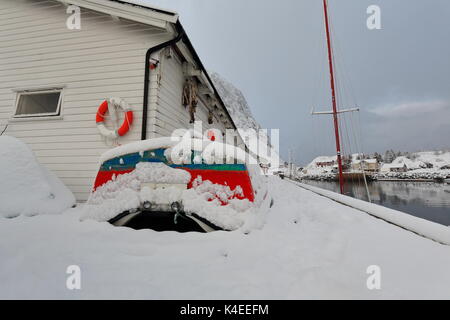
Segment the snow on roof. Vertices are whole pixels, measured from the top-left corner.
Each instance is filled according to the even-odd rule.
[[[442,151],[427,151],[423,152],[419,152],[413,153],[408,157],[404,156],[400,156],[395,159],[392,163],[392,167],[401,168],[404,164],[409,169],[416,169],[425,168],[430,165],[434,168],[437,169],[450,165],[450,152]]]
[[[148,1],[144,0],[109,0],[123,3],[127,3],[138,6],[144,8],[148,9],[167,14],[171,15],[178,16],[178,13],[174,11],[161,8],[151,4]]]
[[[439,168],[448,165],[450,165],[450,152],[448,151],[427,151],[423,152],[418,152],[414,154],[417,156],[416,161],[422,161],[423,163],[427,163],[431,164],[435,168]]]
[[[381,170],[386,169],[395,168],[393,169],[404,168],[406,166],[407,168],[406,164],[402,163],[384,163],[381,168]]]
[[[166,28],[166,22],[175,23],[178,21],[178,14],[172,11],[163,9],[152,5],[146,1],[140,0],[61,0],[57,0],[65,4],[72,4],[81,7],[96,11],[114,15],[143,23],[147,23],[162,28]]]
[[[407,165],[405,166],[409,169],[418,169],[424,167],[425,165],[422,161],[418,160],[412,160],[404,156],[399,156],[401,157],[397,157],[392,163],[398,167],[403,167],[403,165]]]
[[[238,163],[252,164],[256,164],[258,163],[255,158],[244,150],[238,147],[220,142],[201,139],[190,129],[191,137],[185,136],[183,138],[179,137],[162,137],[136,141],[113,148],[108,150],[101,155],[99,165],[106,161],[114,158],[123,156],[127,154],[138,153],[159,148],[167,149],[177,146],[180,151],[185,150],[194,150],[202,152],[202,156],[205,161],[215,161],[215,150],[226,150],[226,154],[216,156],[222,159],[223,155],[228,160],[234,159],[240,162]],[[187,155],[179,155],[183,157]]]
[[[378,163],[377,159],[365,159],[361,160],[353,160],[354,165],[355,164],[358,164],[362,162],[368,163],[371,164]]]
[[[320,157],[316,157],[312,162],[312,163],[325,162],[333,162],[337,160],[337,157],[335,156],[318,156]]]

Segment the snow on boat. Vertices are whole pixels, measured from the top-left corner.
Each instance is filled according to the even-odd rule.
[[[166,137],[136,142],[115,148],[102,155],[98,172],[91,195],[85,207],[83,219],[89,218],[101,221],[108,221],[117,226],[128,226],[136,229],[147,228],[159,231],[170,230],[183,232],[190,231],[210,232],[216,230],[234,230],[245,226],[249,228],[259,227],[263,224],[265,213],[270,206],[271,200],[268,193],[266,177],[262,174],[256,161],[247,153],[240,148],[209,140]]]

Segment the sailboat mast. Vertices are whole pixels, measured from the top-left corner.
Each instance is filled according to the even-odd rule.
[[[324,12],[326,32],[327,45],[328,49],[328,56],[330,76],[330,80],[332,100],[332,104],[334,125],[335,133],[336,147],[339,176],[340,190],[341,194],[344,194],[344,182],[342,161],[341,154],[341,148],[339,130],[338,117],[336,97],[335,86],[335,82],[333,64],[333,60],[331,44],[331,38],[329,25],[328,16],[327,0],[323,0]]]

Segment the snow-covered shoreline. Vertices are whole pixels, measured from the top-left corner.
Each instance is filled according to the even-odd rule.
[[[389,163],[377,162],[375,167],[370,170],[365,169],[367,175],[373,180],[384,179],[415,180],[419,181],[424,180],[435,180],[441,182],[446,179],[450,179],[450,152],[441,151],[429,152],[431,151],[413,153],[406,156],[399,156]],[[336,180],[337,171],[336,156],[321,156],[316,158],[310,163],[298,174],[298,178],[309,180],[325,180],[329,181]],[[350,173],[354,172],[361,173],[359,166],[360,161],[370,161],[368,160],[358,160],[359,154],[352,154],[350,165],[351,169],[346,171]],[[376,159],[370,159],[376,161]]]
[[[441,170],[429,169],[418,169],[405,172],[398,172],[378,173],[374,175],[374,179],[390,179],[411,180],[436,180],[438,181],[444,179],[450,179],[450,170],[448,169]]]
[[[150,230],[137,231],[91,220],[80,221],[80,209],[70,209],[61,215],[48,215],[0,220],[0,232],[5,240],[0,243],[0,298],[86,299],[90,298],[159,299],[302,299],[330,298],[335,299],[450,299],[450,247],[437,243],[298,187],[274,176],[269,184],[275,203],[268,213],[265,226],[261,230],[221,232],[207,234],[193,233],[157,232]],[[82,290],[68,290],[65,285],[67,277],[66,267],[73,264],[80,265]],[[381,268],[381,290],[370,290],[366,287],[367,267],[375,264]]]

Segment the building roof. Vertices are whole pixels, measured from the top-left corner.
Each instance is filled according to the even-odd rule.
[[[143,7],[150,10],[161,13],[173,16],[177,16],[178,18],[178,13],[174,11],[169,10],[157,7],[157,6],[148,4],[148,1],[142,0],[110,0],[112,1],[134,5],[139,7]]]
[[[209,75],[206,69],[201,61],[190,40],[179,20],[179,16],[176,12],[164,9],[151,5],[147,2],[142,0],[56,0],[66,4],[72,4],[84,8],[138,22],[150,25],[170,31],[182,32],[183,36],[182,41],[189,51],[196,63],[198,68],[200,68],[213,92],[215,97],[224,110],[227,117],[233,127],[237,128],[228,110]]]
[[[405,168],[405,167],[407,168],[406,164],[402,163],[385,163],[384,165],[383,163],[382,169],[387,168],[387,169],[394,168],[394,169]]]
[[[335,156],[318,156],[320,157],[316,157],[312,162],[314,163],[329,162],[333,162],[337,160],[337,157]]]
[[[359,163],[364,162],[370,164],[374,164],[378,163],[377,159],[363,159],[361,160],[353,160],[353,163],[356,164],[361,164]]]

